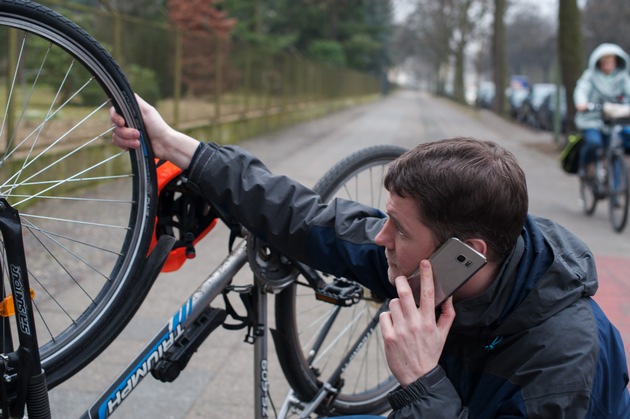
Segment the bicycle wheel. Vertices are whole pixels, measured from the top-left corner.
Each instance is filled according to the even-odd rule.
[[[628,210],[630,199],[630,193],[628,177],[628,169],[623,155],[623,151],[617,152],[613,152],[609,160],[608,175],[608,181],[609,215],[612,228],[617,232],[622,232],[626,225],[628,214]]]
[[[595,175],[589,175],[595,171],[591,164],[591,167],[587,168],[587,175],[580,178],[580,195],[582,207],[583,212],[587,215],[592,215],[595,211],[597,205],[598,199],[598,195]]]
[[[155,170],[152,151],[147,141],[140,152],[124,152],[111,144],[111,125],[107,109],[114,104],[132,127],[142,129],[140,113],[126,78],[109,54],[82,29],[53,11],[35,3],[20,1],[0,1],[0,39],[7,40],[0,50],[5,55],[0,66],[0,97],[1,185],[0,194],[20,213],[30,285],[34,294],[34,309],[42,362],[50,389],[71,376],[103,350],[125,326],[148,291],[148,285],[139,283],[138,274],[149,248],[155,216]],[[4,243],[0,243],[4,259]],[[10,278],[5,269],[4,280]]]
[[[310,402],[322,385],[321,379],[326,380],[342,362],[343,357],[351,355],[351,359],[343,372],[343,385],[331,406],[321,407],[318,411],[322,414],[382,413],[390,408],[385,395],[399,385],[387,367],[380,330],[377,323],[379,311],[387,307],[388,301],[364,289],[361,301],[349,307],[341,307],[314,299],[314,290],[301,283],[292,283],[276,297],[275,312],[277,332],[282,338],[277,340],[276,347],[281,366],[290,385],[299,399]],[[337,196],[362,202],[384,210],[385,191],[381,183],[388,164],[404,152],[403,148],[392,146],[373,146],[354,153],[341,161],[328,171],[315,187],[326,202]],[[351,348],[359,339],[363,345],[357,351]],[[369,333],[363,333],[365,327],[373,321]]]

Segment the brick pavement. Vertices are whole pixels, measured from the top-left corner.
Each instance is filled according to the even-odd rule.
[[[628,320],[630,317],[630,282],[629,277],[630,257],[595,255],[597,265],[599,280],[599,288],[595,296],[595,299],[607,315],[619,330],[624,342],[626,350],[626,354],[630,354],[630,323]]]

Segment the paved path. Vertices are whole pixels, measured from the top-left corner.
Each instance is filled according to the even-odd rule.
[[[582,214],[578,205],[577,180],[561,172],[550,134],[536,132],[501,119],[489,112],[470,109],[418,92],[401,92],[374,103],[347,110],[246,142],[242,145],[260,156],[275,172],[286,174],[312,186],[326,169],[347,154],[368,145],[388,143],[411,147],[420,142],[461,135],[495,140],[514,152],[526,171],[530,193],[530,208],[533,213],[558,220],[585,240],[595,253],[598,264],[601,288],[596,298],[618,326],[630,350],[630,307],[627,303],[630,293],[630,228],[621,234],[614,233],[609,225],[604,204],[589,218]],[[113,416],[122,418],[253,418],[253,347],[243,342],[243,332],[229,332],[219,329],[211,335],[176,382],[169,384],[160,383],[150,378],[145,380]],[[161,275],[142,308],[118,339],[97,360],[74,377],[51,392],[54,418],[78,417],[164,323],[224,256],[226,247],[226,232],[220,229],[199,245],[198,258],[186,264],[178,273]],[[277,408],[282,404],[287,388],[270,345],[270,365],[271,394]]]

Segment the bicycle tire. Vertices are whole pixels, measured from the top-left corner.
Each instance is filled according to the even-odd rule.
[[[276,340],[276,348],[282,369],[291,387],[299,399],[306,402],[310,401],[321,387],[320,377],[325,378],[338,366],[339,359],[347,354],[355,336],[351,333],[341,336],[345,326],[361,322],[362,326],[352,327],[353,331],[362,330],[364,325],[379,315],[378,311],[389,302],[372,295],[366,290],[363,298],[358,304],[340,309],[334,324],[340,328],[331,330],[323,347],[330,346],[320,352],[330,358],[317,356],[313,362],[309,361],[310,345],[308,341],[315,333],[311,335],[312,317],[315,312],[318,320],[326,318],[336,306],[316,300],[311,289],[294,282],[276,296],[275,313],[277,333],[283,338]],[[321,414],[349,414],[368,413],[379,414],[388,410],[387,393],[399,385],[387,367],[378,324],[344,372],[343,380],[345,384],[329,406],[320,406],[317,411]],[[337,196],[360,201],[383,210],[385,192],[382,183],[387,164],[405,152],[405,148],[389,145],[367,147],[350,155],[332,167],[314,187],[326,202]],[[366,385],[359,387],[359,381],[364,381]]]
[[[585,214],[589,216],[593,215],[596,209],[597,205],[599,199],[596,184],[596,178],[589,176],[582,176],[579,181],[580,196],[581,200],[582,210]]]
[[[35,295],[33,299],[42,366],[46,373],[48,388],[52,388],[70,377],[97,356],[118,335],[134,314],[149,290],[148,281],[141,282],[139,273],[150,245],[155,217],[156,185],[154,158],[149,142],[143,137],[140,151],[122,151],[111,144],[111,124],[107,110],[114,105],[129,125],[144,131],[140,114],[133,92],[125,76],[115,61],[101,45],[80,27],[54,11],[35,2],[0,0],[0,39],[15,40],[15,48],[6,48],[7,60],[16,64],[2,66],[0,77],[6,84],[6,101],[0,103],[2,131],[2,179],[0,193],[20,212],[30,284]]]
[[[608,170],[609,212],[609,217],[613,230],[619,233],[623,231],[627,223],[629,205],[630,201],[630,192],[627,166],[622,149],[617,152],[613,152],[610,157]]]

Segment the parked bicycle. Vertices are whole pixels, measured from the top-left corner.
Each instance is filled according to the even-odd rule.
[[[608,198],[609,208],[609,216],[612,227],[616,232],[622,232],[626,225],[630,200],[630,193],[627,164],[625,155],[624,138],[630,138],[630,109],[630,105],[626,104],[604,103],[606,104],[589,104],[589,110],[600,110],[603,118],[611,129],[610,139],[605,147],[598,149],[594,161],[587,165],[585,174],[580,179],[580,194],[584,212],[588,215],[592,215],[595,211],[598,201]]]
[[[51,10],[33,2],[0,0],[0,39],[7,40],[6,56],[0,69],[2,155],[0,162],[1,293],[4,300],[0,306],[3,324],[0,348],[0,398],[3,417],[22,417],[26,407],[31,418],[50,416],[46,392],[71,377],[94,359],[116,338],[138,309],[164,265],[174,271],[221,218],[202,198],[181,187],[181,174],[166,162],[157,168],[149,142],[143,137],[141,150],[124,152],[111,145],[111,125],[107,109],[113,104],[130,126],[144,130],[133,92],[120,68],[102,46],[75,24]],[[275,342],[281,365],[292,390],[279,415],[310,416],[312,412],[328,415],[386,411],[389,406],[385,395],[398,385],[385,364],[378,318],[389,302],[345,278],[331,278],[271,251],[239,226],[229,223],[234,241],[224,260],[174,313],[172,317],[84,415],[88,417],[108,417],[149,372],[161,381],[173,381],[212,330],[220,326],[247,328],[247,340],[256,345],[256,382],[266,381],[267,294],[275,294],[276,329]],[[376,146],[354,153],[333,167],[315,187],[325,201],[339,195],[382,208],[384,199],[380,182],[388,164],[405,150],[392,146]],[[264,385],[256,385],[255,417],[269,418],[269,407]],[[254,280],[247,286],[235,287],[231,280],[246,265],[252,268]],[[231,309],[230,298],[239,295],[247,310],[242,316]]]

